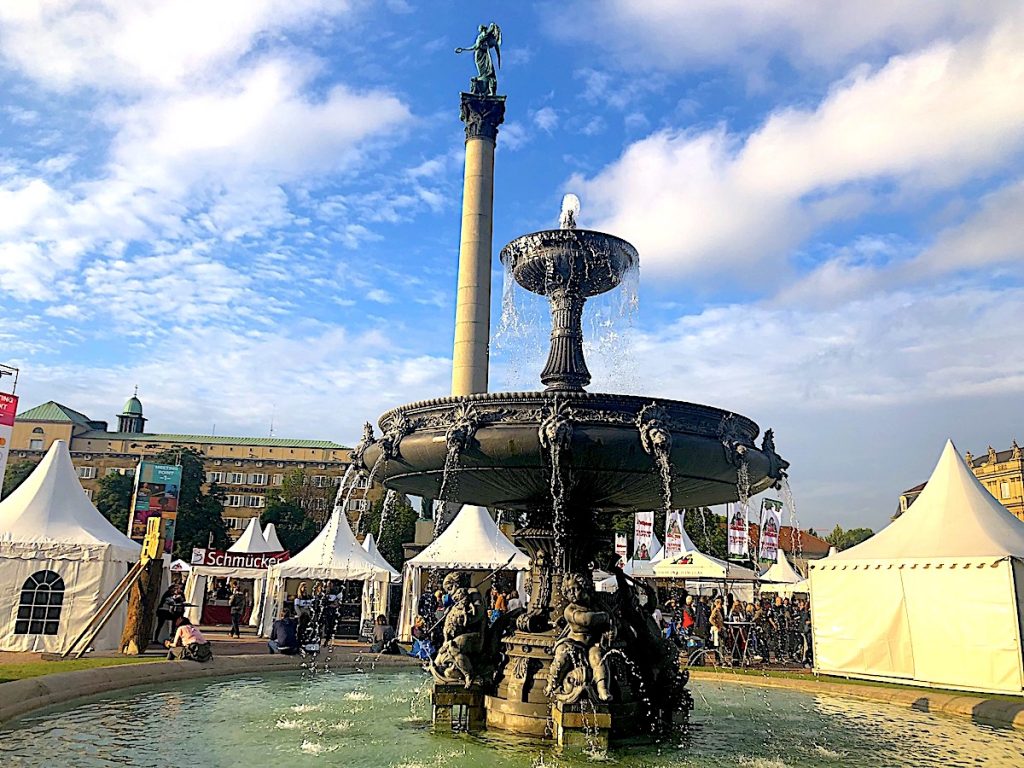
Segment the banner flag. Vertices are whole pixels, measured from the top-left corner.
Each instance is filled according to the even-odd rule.
[[[618,557],[618,567],[623,568],[627,560],[628,552],[627,538],[626,534],[615,534],[615,552]]]
[[[670,512],[666,516],[665,543],[665,558],[671,558],[683,554],[684,511],[675,510]]]
[[[210,548],[193,548],[191,558],[191,566],[205,566],[265,569],[290,559],[290,552],[286,550],[277,552],[253,553],[238,553]]]
[[[749,531],[748,506],[744,504],[734,504],[730,503],[727,508],[728,530],[727,551],[729,556],[740,557],[745,557],[749,555]]]
[[[649,561],[651,556],[650,553],[653,541],[654,511],[635,512],[634,535],[634,545],[633,560],[640,560]]]
[[[0,486],[5,474],[18,401],[18,397],[12,394],[0,393]]]
[[[181,480],[182,467],[178,466],[159,464],[143,461],[137,467],[135,477],[135,489],[133,494],[132,511],[127,532],[130,538],[141,543],[145,535],[148,520],[151,516],[160,515],[165,521],[165,533],[164,552],[168,554],[172,552]]]
[[[783,505],[781,501],[763,498],[759,538],[759,559],[774,562],[777,558],[781,526],[781,512]]]

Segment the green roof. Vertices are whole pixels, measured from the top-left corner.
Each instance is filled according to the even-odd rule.
[[[80,424],[87,427],[91,424],[91,420],[83,414],[54,401],[49,401],[45,403],[18,414],[17,419],[23,421],[37,421]]]
[[[343,450],[349,450],[349,447],[330,441],[301,439],[221,436],[151,433],[106,432],[100,429],[80,434],[75,439],[101,439],[130,440],[136,442],[161,442],[182,444],[234,445],[291,448],[309,448]]]
[[[143,416],[142,402],[135,396],[133,396],[127,400],[122,411],[122,415]]]

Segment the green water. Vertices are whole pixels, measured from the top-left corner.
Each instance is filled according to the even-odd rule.
[[[422,672],[407,671],[321,675],[311,680],[294,674],[177,684],[172,688],[139,689],[24,718],[0,731],[0,753],[5,766],[199,766],[218,767],[391,766],[398,768],[454,768],[488,766],[507,768],[585,765],[597,761],[616,766],[745,766],[763,768],[807,766],[1024,766],[1024,734],[980,726],[964,721],[840,697],[702,681],[692,684],[697,706],[686,742],[665,747],[632,747],[597,756],[566,759],[541,742],[513,741],[499,734],[439,736],[429,730],[429,684]]]

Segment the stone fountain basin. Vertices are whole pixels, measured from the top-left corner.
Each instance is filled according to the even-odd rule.
[[[537,429],[555,404],[555,393],[528,392],[524,393],[494,393],[436,399],[400,406],[382,415],[379,424],[386,438],[369,446],[361,457],[367,468],[377,464],[384,442],[397,443],[397,454],[379,462],[375,477],[390,489],[423,497],[512,509],[550,508],[551,502],[551,469],[547,451],[541,445]],[[652,456],[644,451],[636,421],[642,409],[653,404],[663,407],[671,435],[672,503],[675,508],[719,504],[737,500],[737,470],[724,443],[734,442],[745,447],[751,495],[774,485],[768,456],[753,445],[760,428],[751,420],[716,408],[678,401],[629,396],[581,392],[556,394],[559,401],[571,407],[573,430],[569,453],[562,459],[569,468],[569,504],[597,510],[653,509],[662,507],[662,481]],[[448,451],[446,433],[458,419],[477,423],[473,436],[452,467],[442,495],[442,483]]]
[[[620,284],[624,272],[638,264],[638,253],[630,243],[618,237],[597,231],[580,229],[559,229],[540,231],[521,236],[507,244],[500,254],[500,258],[521,286],[534,293],[547,296],[553,289],[564,287],[572,282],[584,297],[594,296],[611,290]]]

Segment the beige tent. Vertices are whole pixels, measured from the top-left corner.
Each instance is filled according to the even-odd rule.
[[[29,477],[0,504],[0,651],[62,652],[82,630],[139,557],[141,547],[108,522],[85,495],[72,463],[66,441],[57,440]],[[90,645],[96,651],[117,649],[126,617],[123,603]]]
[[[863,544],[809,564],[815,665],[821,673],[964,690],[1021,694],[1024,690],[1021,631],[1024,614],[1024,524],[999,504],[984,488],[963,461],[949,441],[923,492],[907,512]]]

